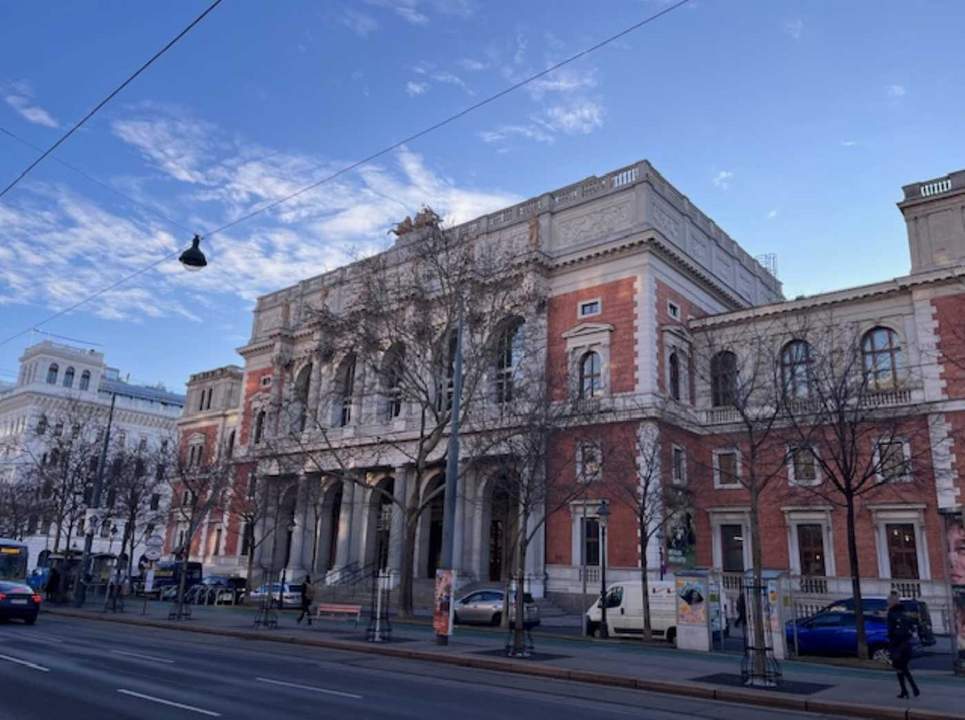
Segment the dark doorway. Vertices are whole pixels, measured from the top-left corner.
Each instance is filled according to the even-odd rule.
[[[445,492],[441,489],[430,502],[427,512],[429,525],[428,548],[427,577],[434,578],[437,570],[441,566],[443,538],[443,523],[445,499]],[[445,482],[444,476],[440,475],[430,485],[429,494],[436,492],[439,488],[443,487]]]
[[[489,580],[493,582],[504,582],[508,580],[512,572],[513,564],[513,548],[517,533],[517,506],[506,489],[498,481],[492,492],[491,499],[491,514],[489,539],[490,543],[489,564]]]
[[[723,572],[744,572],[743,542],[743,527],[737,524],[720,525],[720,533],[722,568]]]
[[[372,493],[370,512],[370,521],[374,526],[373,540],[374,548],[372,559],[378,570],[388,569],[389,550],[391,542],[391,525],[393,510],[394,479],[390,477],[383,480]]]
[[[337,560],[338,539],[343,489],[341,482],[337,483],[332,491],[329,527],[329,535],[328,554],[326,570],[330,570],[334,568]]]

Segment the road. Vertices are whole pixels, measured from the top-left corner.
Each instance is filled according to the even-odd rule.
[[[275,718],[457,718],[463,720],[505,717],[571,719],[631,717],[648,720],[682,720],[686,718],[761,720],[765,718],[814,719],[819,716],[550,680],[350,652],[137,627],[45,615],[32,627],[13,622],[0,625],[0,716],[4,720],[123,718],[151,719],[225,717],[233,720]]]

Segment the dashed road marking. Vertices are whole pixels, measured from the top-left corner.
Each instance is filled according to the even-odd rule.
[[[50,669],[41,665],[17,658],[1,654],[0,655],[0,659],[28,667],[32,669],[44,672],[49,672]]]
[[[112,650],[111,652],[118,655],[127,656],[139,659],[169,664],[174,664],[174,660],[134,652],[117,650]]]
[[[148,695],[125,689],[117,689],[118,693],[145,700],[202,714],[207,716],[220,717],[220,713],[193,706]]]
[[[320,693],[344,697],[352,699],[362,699],[363,696],[346,692],[333,690],[312,686],[260,677],[256,677],[256,681],[282,686],[305,690]]]

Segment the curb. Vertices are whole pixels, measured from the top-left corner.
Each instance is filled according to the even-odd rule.
[[[322,639],[280,634],[268,635],[255,631],[197,625],[193,627],[173,624],[164,621],[126,617],[93,615],[86,612],[58,608],[46,610],[49,614],[97,621],[194,633],[300,645],[363,653],[536,677],[639,690],[663,694],[804,712],[829,714],[875,720],[965,720],[965,716],[921,709],[863,705],[838,701],[800,698],[699,684],[660,680],[647,680],[634,677],[563,668],[540,663],[524,664],[517,661],[453,655],[345,640]]]

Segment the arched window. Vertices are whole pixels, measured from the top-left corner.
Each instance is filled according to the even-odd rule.
[[[810,389],[811,373],[811,349],[809,344],[802,340],[792,340],[785,345],[781,354],[781,376],[785,399],[803,399],[808,397]]]
[[[387,350],[383,359],[381,371],[386,413],[386,417],[390,420],[399,416],[402,410],[402,387],[405,357],[405,346],[400,343],[396,343]]]
[[[495,371],[495,392],[496,402],[501,404],[512,402],[514,395],[514,382],[517,368],[522,352],[522,330],[523,322],[522,318],[515,317],[505,321],[503,327],[497,337]]]
[[[55,385],[57,382],[59,370],[59,367],[57,363],[53,363],[48,367],[47,378],[47,384]]]
[[[48,420],[46,414],[41,414],[40,418],[39,418],[36,430],[37,434],[41,435],[45,434],[48,426]]]
[[[229,435],[227,445],[226,454],[228,458],[233,457],[233,453],[235,441],[235,432],[236,431],[232,430]]]
[[[737,359],[734,353],[726,350],[716,353],[711,359],[711,384],[712,406],[718,407],[734,406],[736,398],[737,372]]]
[[[311,376],[313,368],[312,363],[308,363],[300,371],[297,376],[295,381],[293,402],[294,418],[293,430],[297,432],[302,432],[306,429],[307,420],[309,396],[311,381]]]
[[[253,440],[255,444],[259,444],[263,439],[266,414],[264,410],[262,410],[257,413],[255,421],[254,436]]]
[[[672,351],[668,359],[669,371],[669,390],[672,400],[679,401],[681,397],[681,387],[680,360],[677,351]]]
[[[69,366],[66,370],[64,375],[63,384],[64,387],[71,388],[73,385],[75,373],[75,370],[73,366]]]
[[[602,364],[599,354],[594,351],[588,351],[581,357],[579,365],[579,398],[591,398],[602,394]]]
[[[343,362],[338,374],[337,389],[339,403],[338,408],[338,425],[344,427],[350,424],[352,417],[352,407],[355,387],[356,363],[356,358],[354,354],[350,354]]]
[[[896,332],[887,327],[879,326],[867,331],[862,340],[863,365],[867,381],[870,387],[877,390],[897,387],[899,380],[899,370],[902,364],[901,346]]]
[[[88,370],[84,370],[81,375],[80,379],[79,388],[81,391],[85,391],[89,389],[91,375]]]
[[[451,408],[454,390],[455,360],[458,347],[458,335],[455,329],[448,334],[448,340],[441,338],[437,363],[445,368],[445,376],[440,372],[436,380],[436,406],[439,411],[447,411]]]

